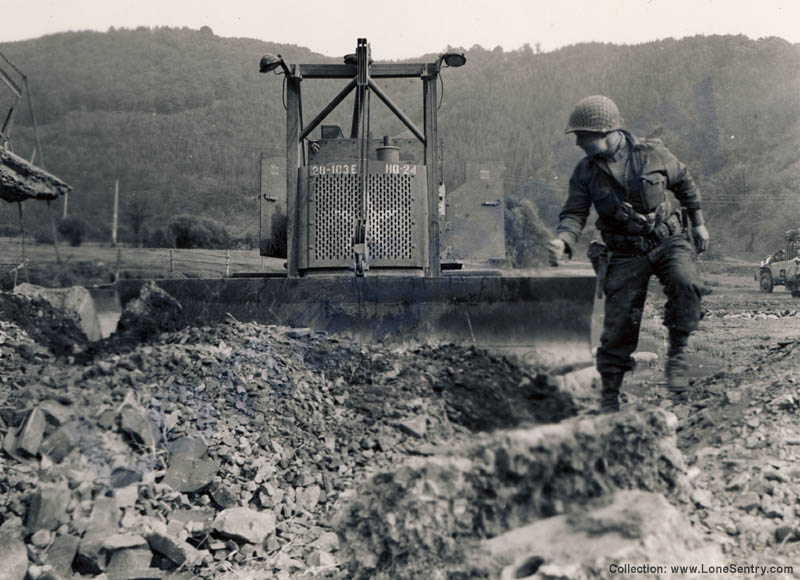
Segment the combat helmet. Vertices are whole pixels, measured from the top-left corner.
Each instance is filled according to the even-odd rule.
[[[622,125],[622,119],[618,107],[610,98],[600,95],[593,95],[580,100],[574,107],[570,115],[565,133],[580,131],[587,131],[605,133],[620,129]]]

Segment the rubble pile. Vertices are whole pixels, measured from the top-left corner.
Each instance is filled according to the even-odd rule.
[[[659,409],[606,416],[591,416],[567,420],[559,424],[501,431],[436,456],[407,462],[401,468],[378,475],[361,487],[336,520],[348,559],[350,578],[409,579],[424,577],[426,569],[458,570],[466,577],[487,577],[492,560],[480,552],[479,539],[498,537],[518,527],[559,514],[619,489],[641,489],[668,495],[678,502],[688,497],[682,456],[675,445],[675,417]]]
[[[87,343],[87,337],[75,320],[58,309],[42,298],[32,298],[12,293],[0,292],[0,319],[7,324],[12,323],[17,328],[24,331],[25,337],[18,340],[19,334],[14,331],[15,339],[5,341],[6,348],[10,347],[17,351],[23,360],[30,360],[35,354],[43,359],[53,356],[69,356],[82,351]],[[31,342],[39,346],[31,349]]]
[[[800,310],[795,308],[791,309],[783,308],[762,308],[756,307],[751,310],[742,311],[738,309],[734,310],[722,309],[707,310],[704,315],[718,317],[728,320],[774,320],[786,318],[800,318]]]
[[[112,580],[195,577],[218,578],[246,566],[257,566],[260,578],[347,577],[339,536],[330,519],[349,502],[352,491],[374,474],[400,466],[407,458],[431,456],[479,431],[561,420],[576,413],[574,403],[543,375],[530,374],[503,357],[452,345],[425,345],[397,348],[362,345],[311,331],[235,321],[162,333],[128,348],[88,349],[80,337],[67,348],[69,333],[60,341],[48,330],[50,318],[45,314],[25,321],[23,316],[12,317],[0,327],[0,428],[4,453],[0,459],[0,529],[6,539],[0,557],[17,578],[106,578]],[[20,313],[35,307],[3,294],[3,305],[15,305]],[[83,349],[84,356],[61,357],[54,365],[55,354]],[[36,356],[26,356],[25,344]]]

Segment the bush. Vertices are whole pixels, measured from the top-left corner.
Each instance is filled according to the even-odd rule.
[[[518,200],[508,199],[506,206],[505,218],[506,240],[506,249],[512,266],[519,267],[531,267],[545,264],[547,259],[547,243],[552,235],[540,218],[535,205],[528,199]]]
[[[16,237],[20,236],[21,232],[19,227],[14,225],[8,224],[0,224],[0,237]]]
[[[143,237],[144,243],[147,247],[156,248],[170,248],[174,247],[175,238],[165,228],[149,228],[144,231]]]
[[[176,248],[183,249],[197,248],[214,249],[229,248],[232,238],[223,225],[209,218],[203,218],[187,214],[181,214],[172,218],[167,226]]]
[[[86,222],[82,218],[75,216],[70,216],[60,220],[58,227],[58,233],[62,236],[74,247],[80,246],[86,235],[88,228]]]

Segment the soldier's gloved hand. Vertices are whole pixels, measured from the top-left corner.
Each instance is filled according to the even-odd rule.
[[[707,250],[709,242],[709,234],[707,228],[702,223],[701,225],[692,227],[692,232],[693,238],[695,242],[695,246],[697,253],[701,253]]]
[[[551,266],[558,266],[560,261],[568,257],[568,251],[566,242],[558,238],[549,240],[547,248],[549,255],[549,261]]]

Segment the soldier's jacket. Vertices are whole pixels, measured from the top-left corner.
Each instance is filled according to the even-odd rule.
[[[568,197],[560,214],[557,236],[562,239],[572,248],[580,236],[593,204],[598,214],[597,229],[607,234],[625,234],[629,232],[625,223],[619,221],[618,207],[626,200],[638,214],[652,216],[670,212],[665,190],[671,190],[681,205],[689,209],[700,209],[700,197],[696,186],[685,164],[681,163],[658,139],[639,139],[627,134],[633,145],[634,158],[625,163],[627,143],[616,155],[617,161],[586,157],[579,162],[570,179]]]

